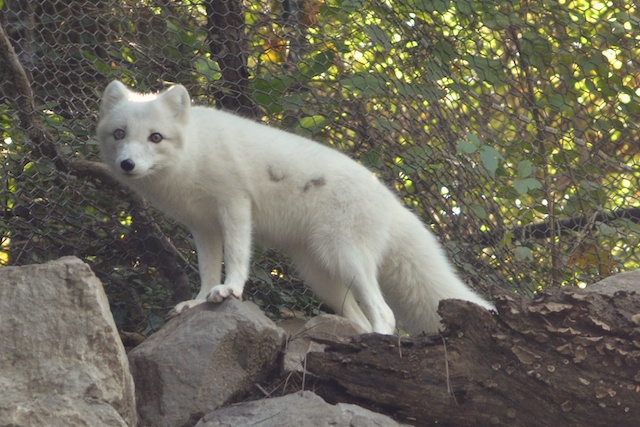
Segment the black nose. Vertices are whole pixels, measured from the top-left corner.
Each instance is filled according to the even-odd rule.
[[[128,172],[132,171],[135,167],[135,162],[131,159],[126,159],[122,161],[121,161],[120,165],[123,170],[127,172]]]

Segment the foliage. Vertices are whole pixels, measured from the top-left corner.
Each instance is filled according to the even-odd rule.
[[[513,232],[520,226],[546,220],[552,223],[559,219],[637,205],[636,170],[638,127],[638,73],[633,65],[638,54],[639,20],[637,7],[629,2],[497,2],[479,1],[396,2],[330,1],[319,10],[322,17],[309,29],[302,64],[285,68],[285,78],[267,63],[264,80],[253,80],[259,92],[283,94],[261,102],[275,116],[298,115],[298,126],[318,138],[325,138],[379,171],[388,182],[395,182],[408,203],[438,226],[439,232],[469,246],[460,249],[481,254],[479,260],[499,283],[506,277],[518,289],[532,291],[547,284],[577,284],[621,269],[636,268],[634,224],[624,220],[612,225],[600,224],[541,242],[525,241]],[[503,234],[498,245],[489,249],[470,245],[478,231],[498,233]],[[467,261],[470,274],[478,270],[477,260]],[[276,25],[271,25],[272,33],[284,32]]]
[[[640,12],[634,2],[618,0],[541,1],[435,0],[297,0],[260,2],[245,0],[242,33],[248,97],[260,107],[262,120],[335,146],[369,167],[430,225],[443,241],[460,271],[474,284],[486,290],[498,285],[529,293],[548,285],[589,283],[614,272],[638,268],[638,224],[631,218],[597,222],[598,214],[638,207],[639,90]],[[142,90],[156,90],[175,81],[186,85],[198,102],[212,104],[219,93],[232,94],[219,55],[212,53],[211,40],[224,36],[225,29],[211,28],[209,1],[186,0],[169,2],[120,0],[98,1],[3,2],[0,18],[32,79],[41,119],[67,157],[98,159],[93,134],[99,94],[109,80],[117,78]],[[73,253],[88,261],[106,284],[116,318],[123,329],[149,331],[158,327],[171,304],[171,287],[151,253],[139,253],[140,219],[132,213],[131,200],[93,180],[72,177],[36,155],[19,122],[11,99],[3,95],[0,106],[2,209],[0,264],[11,265],[37,262]],[[294,275],[281,258],[267,253],[256,260],[252,281],[254,298],[276,315],[284,305],[314,313],[318,306],[301,295]],[[151,209],[147,212],[181,255],[188,279],[196,285],[195,254],[184,231]],[[526,227],[546,221],[552,231],[547,238],[532,238]],[[584,217],[583,226],[571,230],[561,229],[563,219]],[[272,290],[284,282],[286,291]]]

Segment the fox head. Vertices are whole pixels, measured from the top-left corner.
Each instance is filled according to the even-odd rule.
[[[97,128],[97,135],[103,160],[119,179],[148,177],[165,168],[178,159],[184,143],[184,132],[189,121],[190,99],[188,92],[183,86],[177,85],[157,94],[141,94],[131,91],[119,81],[113,81],[106,87],[100,106],[100,118]]]

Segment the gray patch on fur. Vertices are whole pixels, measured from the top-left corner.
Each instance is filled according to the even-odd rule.
[[[304,192],[306,192],[313,187],[321,187],[326,185],[326,181],[324,177],[318,177],[320,178],[316,178],[312,179],[305,184],[302,190]]]
[[[285,174],[276,172],[270,165],[267,169],[270,181],[274,182],[275,183],[279,182],[285,179],[286,175]]]

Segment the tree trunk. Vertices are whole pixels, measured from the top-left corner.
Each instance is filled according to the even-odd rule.
[[[248,94],[249,78],[249,73],[247,65],[247,38],[245,34],[246,28],[242,0],[210,0],[205,2],[209,40],[209,50],[218,63],[222,74],[222,89],[214,94],[218,106],[226,110],[234,112],[246,117],[254,118],[260,115],[259,109]]]
[[[324,342],[329,345],[325,353],[309,353],[306,367],[317,379],[314,390],[327,400],[354,403],[391,415],[400,421],[421,426],[630,426],[638,425],[640,412],[640,296],[633,291],[589,292],[572,288],[545,292],[533,301],[513,293],[498,295],[496,302],[500,315],[493,314],[471,303],[455,300],[442,301],[440,309],[446,329],[443,335],[410,339],[370,334],[343,341]]]

